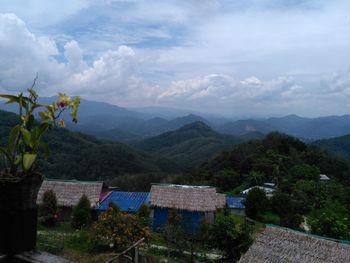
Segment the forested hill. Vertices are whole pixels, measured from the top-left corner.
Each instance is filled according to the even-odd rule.
[[[350,164],[346,159],[339,157],[317,147],[318,146],[308,145],[293,137],[278,133],[271,133],[262,140],[253,140],[239,145],[230,151],[225,151],[213,159],[203,163],[197,171],[193,173],[191,179],[197,183],[201,183],[215,185],[228,190],[232,190],[238,187],[247,187],[254,184],[260,184],[267,181],[272,181],[283,186],[300,179],[309,179],[300,174],[300,178],[294,178],[290,171],[295,166],[315,166],[320,173],[326,174],[332,179],[343,182],[350,185]],[[225,175],[226,171],[232,173],[232,176]],[[259,174],[258,178],[255,174]]]
[[[156,156],[161,156],[174,161],[184,170],[193,168],[214,156],[224,149],[229,148],[242,141],[238,138],[233,136],[225,135],[215,132],[206,124],[200,121],[198,121],[184,126],[174,131],[167,132],[157,136],[147,139],[146,139],[134,144],[135,147]]]
[[[350,135],[346,135],[344,136],[328,139],[314,141],[313,144],[336,154],[341,155],[347,158],[348,159],[350,159]]]
[[[146,172],[160,173],[162,170],[157,163],[158,161],[148,155],[123,144],[99,140],[91,136],[76,132],[72,132],[65,129],[53,129],[48,133],[44,139],[49,145],[51,150],[51,154],[48,162],[41,162],[42,168],[42,172],[46,177],[67,179],[92,180],[111,179],[120,175],[127,174],[148,173]],[[7,137],[11,128],[17,121],[18,116],[12,113],[0,111],[0,126],[1,146],[7,142]],[[174,168],[166,160],[162,160],[162,164],[169,169]]]
[[[342,239],[350,240],[350,168],[349,161],[320,149],[316,146],[308,145],[292,137],[276,133],[270,133],[265,139],[250,141],[239,145],[229,151],[223,152],[215,158],[203,164],[197,171],[183,175],[177,179],[176,183],[188,183],[217,186],[222,191],[234,194],[240,194],[242,190],[271,181],[276,184],[276,191],[271,198],[267,199],[263,191],[256,188],[249,193],[245,201],[246,207],[246,214],[250,217],[268,223],[279,224],[283,226],[299,229],[301,223],[306,219],[315,234]],[[325,174],[331,179],[326,181],[320,180],[320,174]]]

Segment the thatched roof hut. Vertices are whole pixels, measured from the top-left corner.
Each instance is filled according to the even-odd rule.
[[[181,210],[201,212],[215,211],[219,208],[223,208],[225,204],[225,195],[219,194],[215,191],[217,190],[213,187],[205,186],[190,186],[186,185],[164,184],[155,184],[151,186],[150,197],[150,202],[151,206],[162,208],[171,208]]]
[[[90,200],[92,207],[96,206],[99,202],[103,187],[103,182],[90,182],[62,180],[44,180],[44,181],[39,191],[37,202],[39,205],[42,201],[43,195],[46,191],[51,190],[56,193],[57,201],[58,205],[62,207],[70,207],[74,206],[78,203],[80,198],[84,195]]]
[[[350,245],[344,244],[295,231],[289,229],[267,226],[263,233],[258,237],[254,243],[242,257],[238,263],[285,263],[289,262],[308,263],[341,263],[350,262]]]

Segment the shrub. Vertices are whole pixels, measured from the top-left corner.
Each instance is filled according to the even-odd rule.
[[[246,213],[247,216],[252,218],[255,219],[257,218],[266,210],[268,202],[266,195],[264,191],[258,188],[254,188],[249,191],[245,201]]]
[[[269,212],[265,212],[261,215],[264,223],[275,224],[277,225],[280,224],[280,216],[276,214]]]
[[[92,227],[92,234],[93,238],[92,242],[95,247],[103,248],[107,248],[111,249],[115,251],[120,251],[128,247],[143,238],[145,238],[146,243],[150,237],[150,231],[148,227],[144,227],[141,223],[139,219],[136,215],[128,214],[117,211],[112,208],[108,208],[108,210],[100,215],[97,222],[94,223]]]
[[[208,236],[207,243],[208,241],[208,246],[223,251],[225,254],[226,259],[230,262],[234,262],[239,259],[242,253],[248,248],[252,241],[249,228],[242,218],[232,215],[226,216],[220,213],[216,218],[214,223],[209,227]]]
[[[92,219],[91,214],[91,204],[88,198],[84,195],[80,198],[80,199],[78,203],[73,209],[72,227],[76,229],[80,229],[87,226],[91,224]]]
[[[47,226],[51,227],[55,225],[57,220],[57,214],[58,210],[57,205],[57,201],[56,194],[51,190],[49,190],[44,193],[43,198],[42,204],[39,207],[39,222],[44,225]]]

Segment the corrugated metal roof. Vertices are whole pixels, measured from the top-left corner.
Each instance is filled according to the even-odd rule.
[[[113,191],[103,200],[97,208],[97,210],[104,211],[108,210],[107,209],[109,204],[112,203],[118,206],[121,211],[126,212],[137,212],[140,207],[143,203],[148,204],[149,202],[149,192],[125,192]]]
[[[226,202],[228,206],[232,209],[245,209],[245,207],[243,203],[244,199],[243,197],[226,197]]]

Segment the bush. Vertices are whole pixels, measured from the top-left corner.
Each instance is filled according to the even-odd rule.
[[[80,199],[78,203],[73,209],[72,227],[76,229],[80,229],[87,226],[91,224],[92,220],[91,213],[91,204],[88,198],[84,195],[80,198]]]
[[[341,205],[337,204],[329,204],[324,208],[316,210],[313,210],[310,216],[307,221],[311,227],[312,233],[339,239],[350,239],[350,222],[349,215],[345,209]]]
[[[58,210],[57,205],[57,201],[56,194],[51,190],[49,190],[44,193],[43,198],[42,204],[39,207],[39,222],[44,225],[50,227],[54,226],[56,224],[57,220],[57,214]]]
[[[280,223],[280,216],[276,214],[269,212],[264,212],[261,216],[264,223],[274,224],[279,225]]]
[[[264,191],[258,188],[254,188],[249,191],[245,201],[246,215],[251,218],[255,219],[259,218],[262,213],[267,210],[266,209],[268,204],[268,201],[266,195]]]
[[[141,223],[137,215],[128,214],[117,211],[112,208],[108,208],[108,210],[100,215],[97,222],[94,223],[91,230],[92,232],[92,242],[94,246],[100,248],[111,249],[115,251],[120,251],[128,247],[143,238],[145,238],[146,243],[150,237],[150,232],[148,227],[144,227]]]
[[[237,216],[231,215],[226,216],[220,213],[216,218],[214,223],[210,226],[209,226],[207,243],[209,247],[213,248],[218,249],[224,252],[226,259],[230,262],[234,262],[240,258],[241,254],[245,252],[248,248],[252,241],[250,233],[250,229],[243,219]]]

